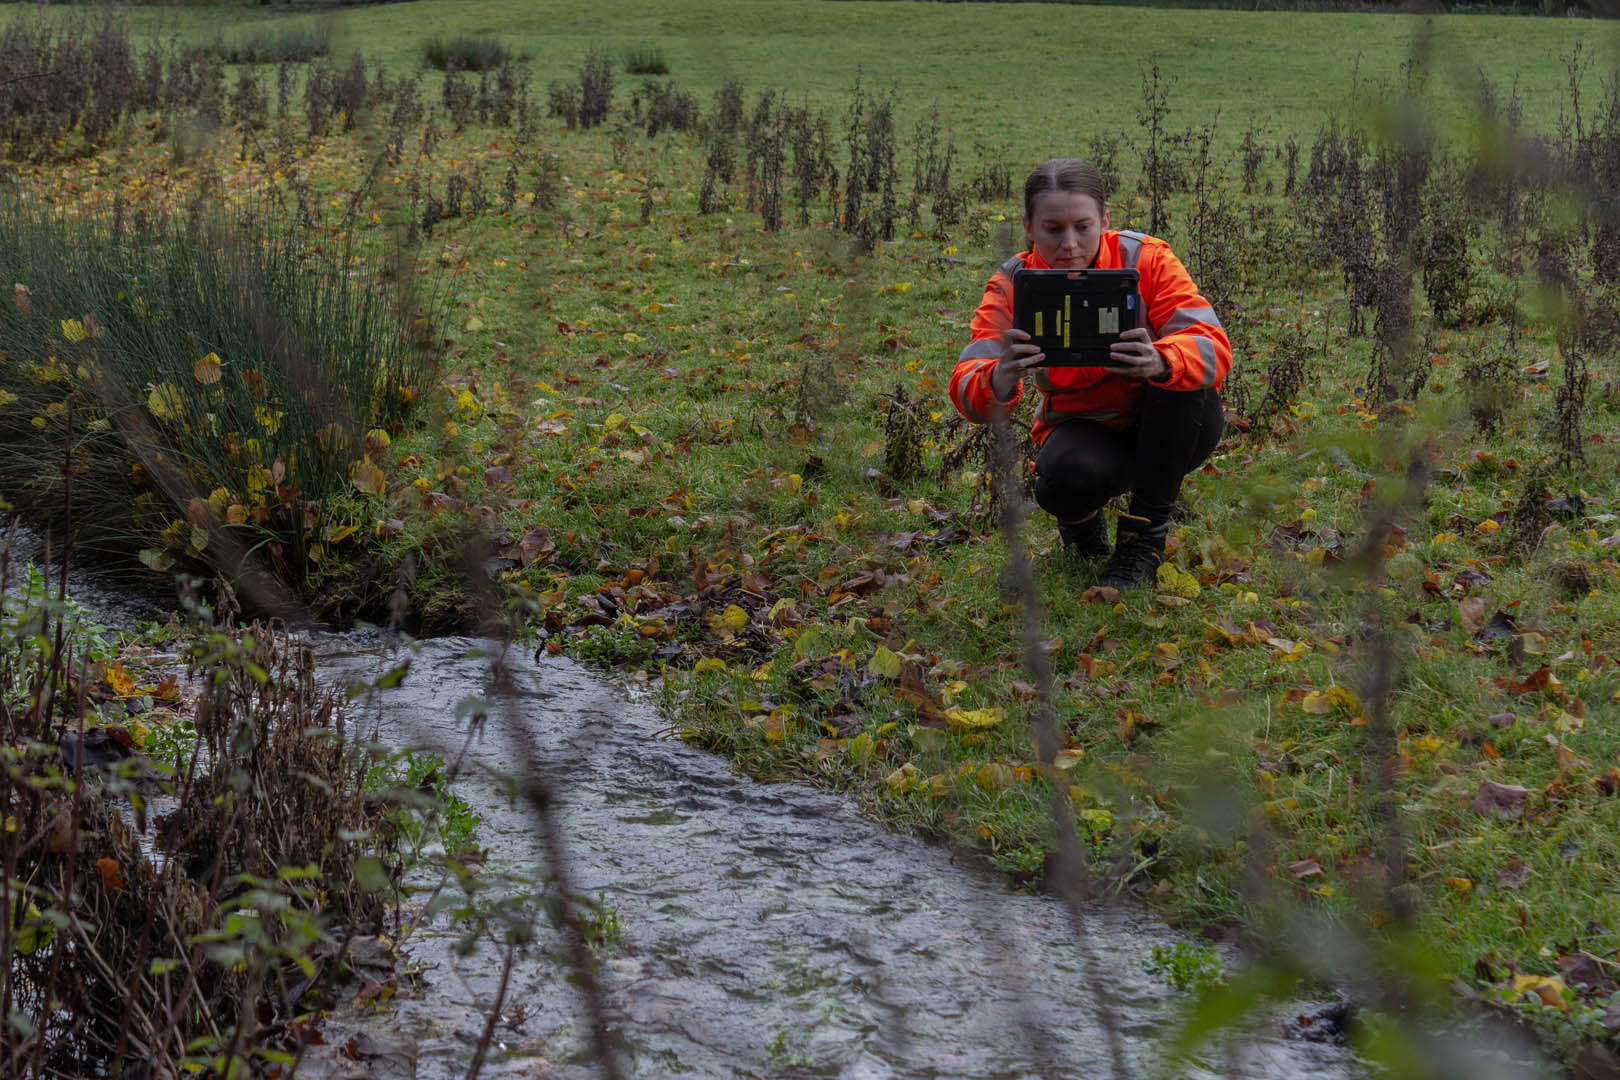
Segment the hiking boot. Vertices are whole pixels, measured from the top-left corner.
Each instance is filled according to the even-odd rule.
[[[1106,558],[1110,553],[1110,546],[1107,539],[1105,524],[1102,513],[1098,510],[1077,521],[1059,523],[1058,530],[1064,554],[1074,559],[1089,560]]]
[[[1100,584],[1122,589],[1136,585],[1155,581],[1157,568],[1164,559],[1165,542],[1168,534],[1168,522],[1154,524],[1145,519],[1121,513],[1118,524],[1115,549],[1099,579]]]

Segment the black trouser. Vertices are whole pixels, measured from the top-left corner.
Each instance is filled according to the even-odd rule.
[[[1039,505],[1064,523],[1084,518],[1117,494],[1131,493],[1130,514],[1157,524],[1167,521],[1185,476],[1208,458],[1223,432],[1224,420],[1219,393],[1213,388],[1187,392],[1171,391],[1148,385],[1136,424],[1120,429],[1081,419],[1063,423],[1050,433],[1037,455],[1035,496]]]

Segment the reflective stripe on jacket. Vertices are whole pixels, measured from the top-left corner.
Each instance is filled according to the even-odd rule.
[[[1171,390],[1188,391],[1221,386],[1232,364],[1231,345],[1218,318],[1166,241],[1137,232],[1110,230],[1103,235],[1094,268],[1135,268],[1140,276],[1140,310],[1146,312],[1146,325],[1170,369],[1166,378],[1155,383]],[[1031,250],[1008,259],[993,273],[971,323],[971,341],[958,357],[949,385],[950,398],[968,420],[987,423],[997,405],[990,384],[990,373],[1002,353],[1001,336],[1013,323],[1012,274],[1021,267],[1045,269],[1048,265]],[[1115,427],[1129,426],[1138,414],[1144,382],[1100,368],[1046,367],[1033,369],[1039,397],[1031,436],[1040,444],[1057,424],[1083,418]],[[1023,396],[1021,385],[1012,400],[1001,407],[1010,408]]]

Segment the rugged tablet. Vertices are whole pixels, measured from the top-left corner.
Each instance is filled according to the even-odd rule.
[[[1132,269],[1023,269],[1016,270],[1013,276],[1014,327],[1026,331],[1045,354],[1046,366],[1123,366],[1110,361],[1110,347],[1125,331],[1140,326],[1139,272]]]

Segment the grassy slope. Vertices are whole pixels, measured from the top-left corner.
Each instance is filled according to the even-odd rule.
[[[541,139],[568,176],[558,213],[492,214],[440,226],[460,354],[433,431],[402,443],[393,499],[417,540],[455,516],[425,511],[411,481],[489,506],[512,533],[545,523],[558,555],[510,575],[564,623],[586,612],[582,596],[645,575],[659,604],[715,582],[704,620],[598,628],[571,649],[632,662],[673,637],[725,664],[671,681],[671,705],[697,736],[765,774],[806,773],[857,791],[889,818],[982,850],[1014,874],[1037,867],[1045,817],[1022,730],[1015,613],[996,590],[1001,543],[982,533],[958,545],[903,544],[903,533],[938,531],[932,508],[962,517],[972,495],[960,476],[880,492],[866,471],[884,465],[880,395],[900,384],[932,404],[920,438],[930,473],[945,442],[943,384],[994,251],[982,238],[1014,206],[988,206],[944,243],[910,236],[863,260],[823,224],[769,238],[741,208],[703,219],[694,212],[702,156],[680,140],[634,139],[618,164],[606,132],[563,133],[548,125]],[[1608,523],[1566,529],[1527,559],[1477,524],[1513,502],[1525,466],[1543,457],[1547,381],[1526,380],[1504,436],[1482,441],[1456,412],[1460,366],[1502,338],[1494,325],[1441,334],[1421,417],[1391,422],[1358,408],[1367,342],[1345,338],[1335,273],[1275,280],[1254,301],[1280,323],[1304,308],[1319,354],[1298,415],[1278,439],[1231,438],[1188,494],[1203,516],[1182,529],[1178,562],[1207,580],[1189,606],[1133,595],[1121,610],[1077,601],[1087,574],[1040,561],[1064,727],[1085,758],[1072,775],[1100,851],[1111,833],[1137,866],[1134,882],[1193,924],[1240,917],[1268,927],[1296,908],[1362,928],[1388,918],[1382,899],[1357,899],[1377,837],[1368,816],[1374,773],[1352,702],[1306,712],[1304,693],[1364,681],[1349,644],[1373,602],[1391,622],[1402,664],[1394,712],[1420,932],[1445,970],[1472,980],[1478,959],[1554,975],[1560,952],[1614,953],[1618,806],[1589,783],[1615,763],[1620,620]],[[1139,59],[1155,56],[1174,78],[1172,127],[1203,121],[1217,104],[1229,142],[1252,112],[1276,139],[1309,136],[1352,83],[1395,76],[1416,21],[1396,16],[1289,15],[1023,6],[863,4],[458,4],[403,4],[345,13],[340,25],[395,67],[408,66],[425,31],[495,30],[528,46],[540,82],[572,73],[585,47],[660,43],[679,83],[703,94],[734,74],[751,94],[774,85],[838,110],[861,65],[868,86],[899,85],[905,137],[915,116],[933,104],[964,151],[981,138],[1017,164],[1073,149],[1100,124],[1134,131]],[[1579,40],[1613,70],[1609,24],[1489,17],[1440,18],[1443,110],[1457,118],[1476,66],[1518,81],[1534,122],[1555,122],[1565,75],[1559,56]],[[1325,526],[1353,538],[1366,515],[1357,497],[1401,471],[1405,444],[1432,430],[1446,476],[1416,515],[1381,591],[1311,564]],[[962,709],[1004,708],[1008,719],[982,732],[934,734],[885,671],[880,645],[925,668],[928,685]],[[1594,391],[1588,469],[1570,480],[1601,514],[1616,500],[1613,404]],[[1454,577],[1471,568],[1490,577],[1477,591],[1542,639],[1485,641],[1460,617]],[[1050,52],[1048,63],[1121,75],[1050,80],[1086,95],[1038,94],[1016,79],[1048,40],[1163,43]],[[425,163],[430,180],[479,160],[494,184],[513,149],[508,138],[473,133]],[[1523,821],[1493,823],[1466,810],[1481,776],[1532,789]],[[217,13],[133,8],[141,28],[209,35]],[[317,175],[340,187],[359,157],[340,139],[314,152]],[[1519,694],[1495,681],[1521,679],[1546,662],[1564,688]],[[870,741],[825,738],[817,719],[855,715]],[[883,781],[905,762],[929,783],[895,796]],[[1250,581],[1218,583],[1214,569],[1227,556],[1247,562]],[[1592,589],[1561,587],[1554,562],[1583,565]],[[814,432],[783,437],[807,397],[818,413]],[[1272,627],[1298,651],[1216,628]],[[36,178],[41,187],[97,182],[76,168]],[[1271,550],[1272,528],[1298,522],[1304,540]],[[1517,890],[1496,883],[1513,858],[1531,871]],[[1252,339],[1250,368],[1264,368],[1272,326]],[[510,490],[483,482],[490,462],[514,469]],[[1028,531],[1039,556],[1056,547],[1048,522]],[[651,224],[637,220],[646,177],[654,177]],[[760,608],[750,584],[791,608]],[[1516,346],[1524,363],[1547,352],[1528,340]],[[829,354],[840,373],[806,377]],[[1443,595],[1424,590],[1424,568],[1434,570]],[[1243,890],[1248,865],[1268,884]],[[733,603],[750,624],[727,626]],[[893,575],[875,590],[860,574]]]

